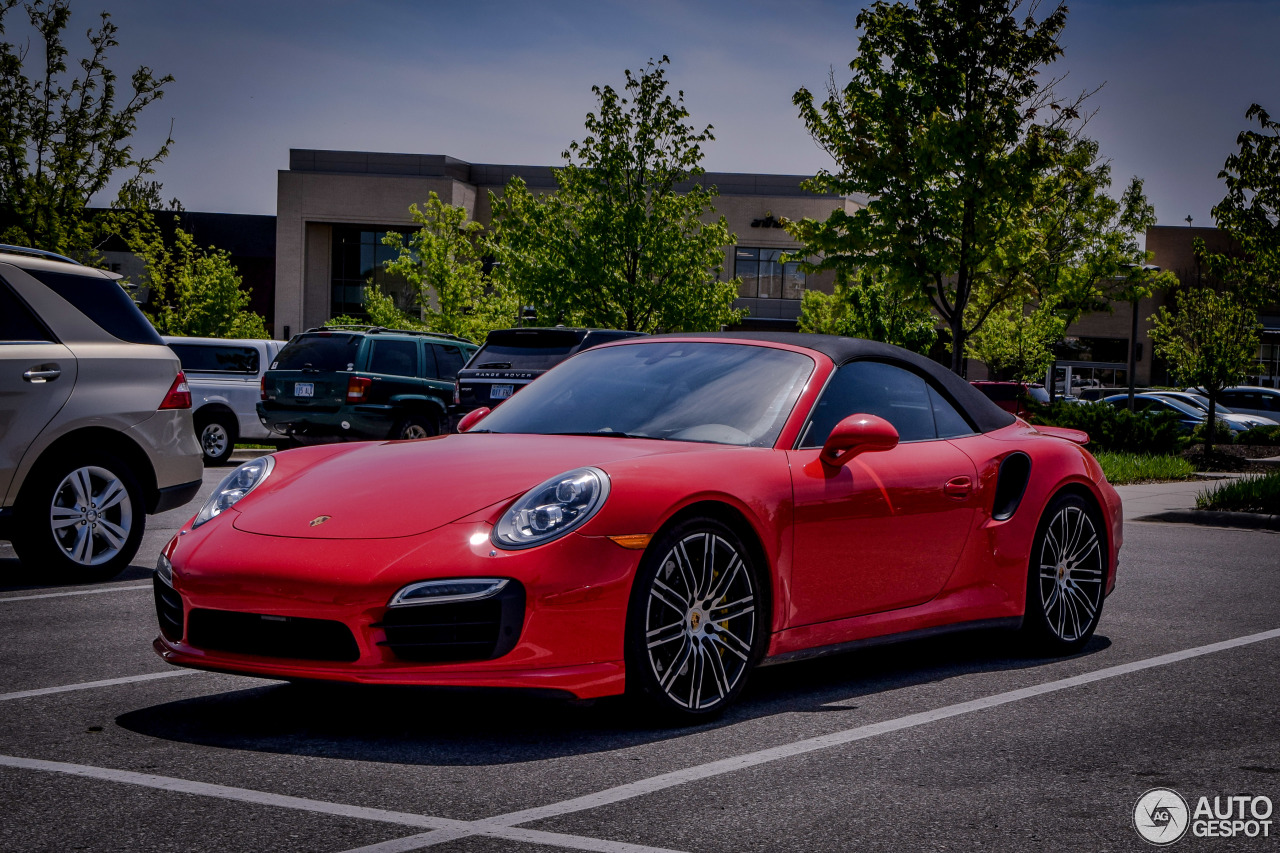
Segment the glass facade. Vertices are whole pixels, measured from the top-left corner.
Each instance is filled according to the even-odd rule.
[[[399,252],[381,242],[389,230],[372,230],[356,226],[335,226],[332,231],[331,292],[330,317],[345,315],[361,318],[366,316],[364,290],[371,282],[392,295],[397,306],[412,313],[412,298],[402,277],[391,275],[385,269],[385,263],[397,257]],[[406,234],[412,233],[411,229],[391,229]]]
[[[784,250],[778,249],[758,248],[735,246],[735,273],[741,280],[739,296],[744,298],[801,299],[805,288],[806,276],[796,261],[782,263],[780,259]]]

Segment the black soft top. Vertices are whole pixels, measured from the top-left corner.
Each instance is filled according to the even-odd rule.
[[[671,335],[673,337],[742,340],[751,340],[783,344],[809,349],[826,355],[837,365],[860,359],[880,360],[898,363],[929,379],[966,414],[970,421],[982,432],[988,432],[1014,424],[1014,416],[1002,409],[974,387],[942,365],[928,358],[897,346],[869,340],[828,335],[782,332],[721,332]]]

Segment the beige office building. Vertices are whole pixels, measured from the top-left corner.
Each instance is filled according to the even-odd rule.
[[[380,240],[390,230],[413,230],[409,204],[423,204],[433,190],[445,203],[464,207],[471,219],[486,225],[491,221],[490,192],[500,194],[509,179],[519,175],[534,192],[555,189],[552,167],[472,164],[448,156],[305,150],[290,150],[290,168],[279,173],[277,212],[275,331],[278,338],[320,325],[335,315],[360,314],[364,284],[371,280],[396,293],[397,283],[386,279],[381,265],[392,253]],[[850,210],[859,206],[854,200],[811,194],[799,186],[807,176],[722,173],[706,173],[700,182],[717,187],[716,212],[724,215],[738,242],[725,248],[724,279],[740,276],[743,281],[737,305],[749,309],[749,326],[790,328],[799,314],[801,293],[807,288],[832,289],[832,275],[807,275],[794,263],[781,263],[780,254],[797,246],[779,224],[780,218],[825,218],[838,206]]]
[[[402,283],[388,279],[381,265],[392,253],[380,240],[388,230],[412,231],[409,204],[424,203],[433,190],[444,202],[464,207],[471,218],[487,226],[491,218],[489,193],[500,194],[510,178],[519,175],[534,192],[555,189],[552,167],[474,164],[446,156],[291,149],[289,169],[279,172],[278,185],[274,331],[278,338],[320,325],[335,315],[361,315],[365,283],[373,281],[407,302]],[[724,278],[741,277],[743,284],[736,305],[749,310],[744,328],[793,328],[804,289],[832,290],[832,275],[807,275],[794,263],[782,263],[779,255],[797,247],[778,220],[827,217],[834,209],[854,210],[861,206],[858,200],[806,192],[800,185],[808,176],[722,173],[706,173],[701,182],[717,187],[716,211],[725,217],[737,243],[725,247]],[[1069,367],[1077,381],[1112,387],[1126,386],[1129,339],[1134,310],[1129,303],[1116,303],[1113,311],[1091,314],[1072,326],[1059,350],[1060,372]],[[1196,236],[1205,240],[1211,252],[1229,249],[1225,234],[1213,228],[1153,227],[1147,233],[1147,250],[1153,253],[1152,263],[1177,274],[1185,286],[1202,280],[1191,245]],[[1168,369],[1152,353],[1149,316],[1173,297],[1163,292],[1138,303],[1137,385],[1169,383]],[[1249,382],[1280,386],[1280,307],[1273,306],[1260,316],[1266,330],[1256,373]],[[970,379],[986,378],[980,362],[969,363]]]

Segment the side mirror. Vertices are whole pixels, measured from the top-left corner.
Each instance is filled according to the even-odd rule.
[[[490,413],[491,409],[487,407],[481,407],[470,412],[461,419],[457,426],[458,433],[465,433],[474,427]]]
[[[833,429],[826,441],[819,457],[825,464],[835,467],[842,466],[859,453],[891,450],[899,444],[899,435],[895,427],[883,418],[868,414],[853,414],[840,421]]]

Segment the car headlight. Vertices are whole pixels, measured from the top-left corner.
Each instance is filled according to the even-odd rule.
[[[521,549],[543,544],[561,536],[585,523],[603,504],[609,493],[609,478],[602,470],[585,466],[554,477],[536,486],[515,502],[503,515],[494,528],[491,541],[497,547],[509,550]]]
[[[172,566],[170,561],[163,553],[158,557],[156,568],[156,574],[162,582],[171,587],[173,586]]]
[[[274,458],[270,456],[262,456],[241,465],[224,478],[198,512],[192,525],[193,529],[212,519],[239,501],[266,479],[274,468]]]

